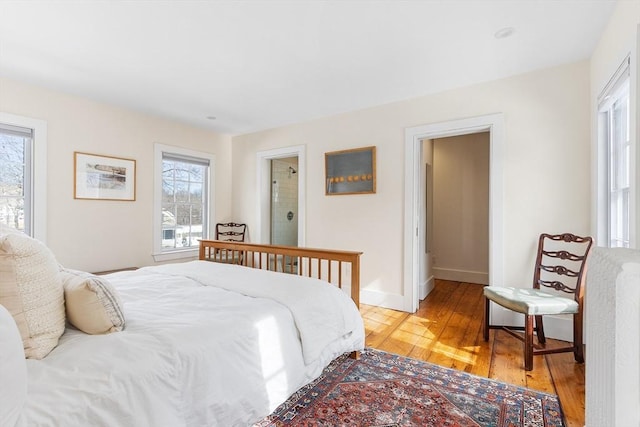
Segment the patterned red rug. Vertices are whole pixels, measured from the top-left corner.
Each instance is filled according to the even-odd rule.
[[[552,395],[471,375],[463,372],[444,368],[421,361],[395,355],[372,349],[366,349],[357,361],[344,355],[332,362],[318,379],[299,390],[269,416],[254,426],[259,427],[294,426],[364,426],[368,427],[425,426],[441,427],[446,426],[547,427],[564,426],[562,411],[557,396]]]

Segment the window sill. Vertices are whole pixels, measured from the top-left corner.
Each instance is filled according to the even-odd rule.
[[[155,262],[162,262],[183,259],[191,258],[196,259],[199,257],[199,250],[197,247],[196,249],[192,249],[169,251],[152,254]]]

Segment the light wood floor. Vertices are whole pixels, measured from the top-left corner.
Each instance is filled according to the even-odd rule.
[[[439,365],[464,371],[481,376],[558,395],[563,409],[568,427],[580,427],[584,425],[585,374],[584,364],[575,363],[572,352],[534,357],[534,369],[528,372],[523,369],[523,356],[522,343],[503,331],[491,330],[489,342],[484,342],[482,335],[483,302],[481,285],[448,281],[436,280],[435,288],[421,304],[419,310],[412,314],[362,304],[361,311],[366,326],[366,346],[423,360]],[[559,341],[547,340],[548,346],[557,345]]]

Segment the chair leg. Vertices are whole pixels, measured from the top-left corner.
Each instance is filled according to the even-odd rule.
[[[530,315],[525,315],[525,325],[524,356],[524,360],[525,370],[529,371],[533,369],[533,324],[534,316]]]
[[[580,312],[573,315],[574,327],[574,338],[573,336],[574,356],[576,363],[584,363],[583,340],[583,316],[581,312]]]
[[[490,302],[489,298],[483,297],[485,302],[484,318],[483,327],[483,337],[486,343],[489,339],[489,328],[490,330],[489,324]]]
[[[546,338],[544,333],[543,320],[543,316],[539,315],[535,315],[535,322],[536,330],[538,341],[541,345],[546,343]]]

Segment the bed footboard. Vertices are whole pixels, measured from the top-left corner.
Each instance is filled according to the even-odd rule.
[[[360,296],[360,256],[362,252],[319,249],[225,241],[211,240],[200,240],[199,260],[204,260],[236,264],[254,268],[318,278],[341,287],[349,287],[351,297],[358,308]]]

